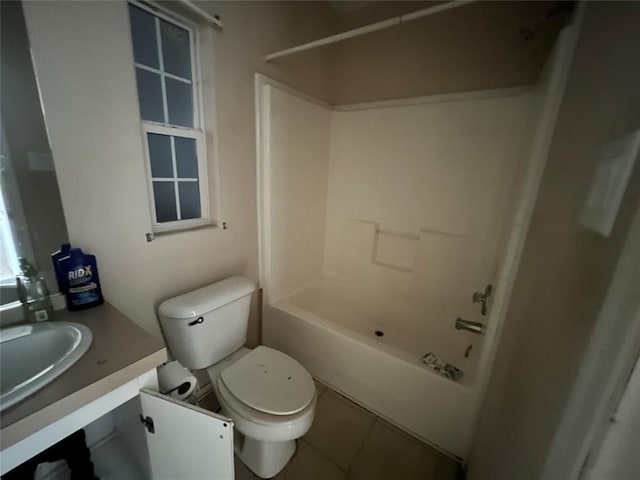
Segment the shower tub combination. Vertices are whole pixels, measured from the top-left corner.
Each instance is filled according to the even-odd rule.
[[[393,318],[381,318],[379,313],[350,297],[347,289],[336,279],[324,278],[286,299],[264,305],[263,337],[265,344],[281,349],[300,361],[317,378],[405,430],[455,455],[462,453],[468,439],[459,437],[458,432],[468,430],[471,421],[472,385],[478,355],[464,357],[464,346],[457,354],[444,356],[451,363],[464,370],[464,375],[458,383],[431,372],[420,360],[428,352],[449,352],[442,344],[455,344],[457,340],[454,329],[430,341],[417,342],[416,337],[424,340],[424,336],[412,337],[396,325]]]
[[[295,357],[315,377],[404,430],[462,461],[467,456],[517,265],[556,116],[569,57],[572,31],[563,31],[535,87],[455,94],[354,106],[333,107],[261,75],[256,75],[256,92],[261,286],[263,290],[262,342]],[[472,298],[474,292],[484,292],[488,284],[495,286],[486,316]],[[460,375],[445,375],[423,361],[436,358],[459,370]],[[484,324],[483,335],[455,328],[457,318]]]

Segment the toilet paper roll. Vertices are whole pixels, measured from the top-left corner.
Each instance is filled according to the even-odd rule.
[[[180,400],[186,399],[193,391],[197,385],[197,381],[190,371],[183,366],[177,361],[173,361],[158,368],[158,379],[160,392]]]

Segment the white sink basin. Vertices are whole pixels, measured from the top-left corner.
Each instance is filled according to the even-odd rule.
[[[92,343],[92,331],[85,326],[74,322],[44,322],[42,323],[16,326],[0,330],[0,412],[34,393],[56,378],[81,358]]]

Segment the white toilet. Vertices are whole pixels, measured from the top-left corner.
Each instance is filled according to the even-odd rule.
[[[316,402],[315,385],[311,376],[297,361],[281,352],[262,345],[252,350],[243,347],[246,340],[251,296],[256,287],[244,277],[235,276],[166,301],[160,305],[158,312],[163,331],[172,356],[190,370],[206,368],[222,408],[222,413],[232,419],[235,425],[234,438],[236,455],[260,478],[271,478],[281,471],[295,452],[297,439],[307,432],[313,421]]]

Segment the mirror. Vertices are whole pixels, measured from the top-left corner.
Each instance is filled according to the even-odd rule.
[[[50,255],[60,248],[60,244],[69,241],[53,159],[50,148],[35,75],[31,58],[26,26],[21,2],[2,2],[0,4],[0,58],[1,62],[0,79],[0,128],[1,132],[0,157],[1,178],[0,213],[0,304],[5,305],[17,301],[16,276],[19,272],[18,257],[25,257],[33,263],[45,278],[51,293],[57,292],[58,288]]]

